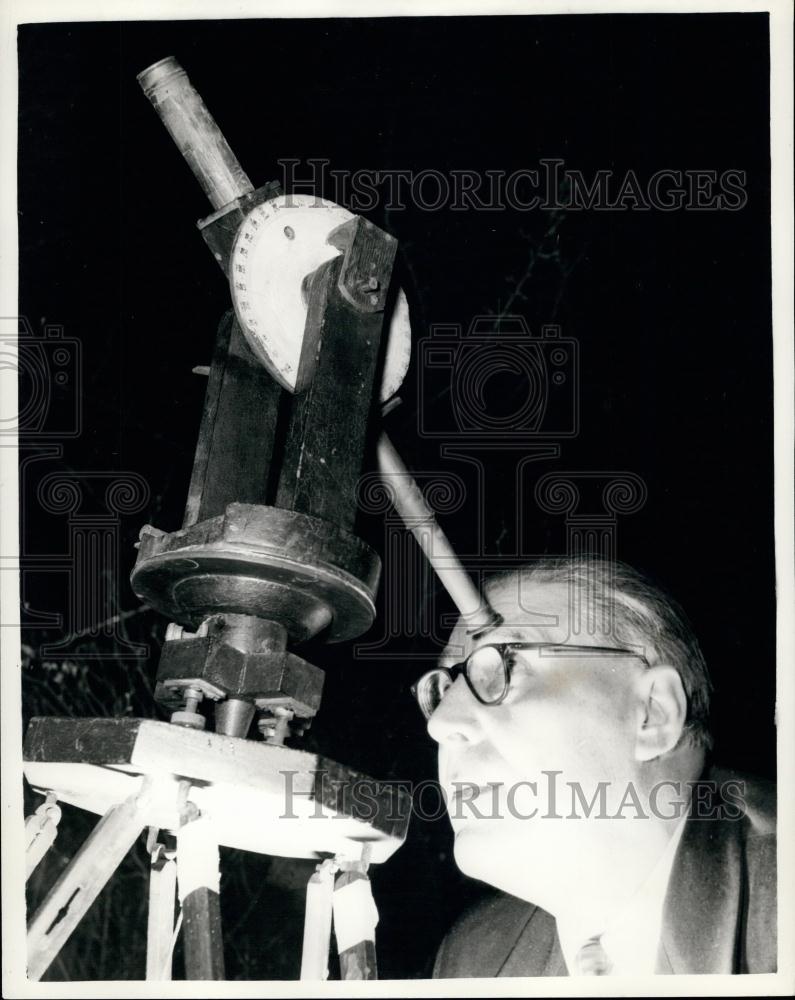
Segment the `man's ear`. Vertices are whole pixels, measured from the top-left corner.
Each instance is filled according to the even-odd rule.
[[[636,733],[636,759],[641,762],[650,761],[663,755],[677,745],[685,724],[687,712],[687,700],[680,675],[672,666],[661,664],[649,668],[637,676],[638,722]]]

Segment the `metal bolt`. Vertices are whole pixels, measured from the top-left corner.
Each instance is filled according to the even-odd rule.
[[[196,712],[197,708],[203,697],[202,693],[198,688],[188,687],[184,691],[184,695],[185,701],[184,706],[184,710],[188,712]]]
[[[198,712],[198,707],[203,697],[202,691],[194,687],[187,687],[183,690],[184,704],[182,709],[172,713],[170,721],[173,724],[196,729],[204,729],[206,722],[205,717]]]
[[[293,710],[280,706],[274,706],[271,710],[266,710],[269,714],[264,714],[257,723],[257,727],[266,742],[278,745],[282,745],[290,730],[290,722],[294,716]]]

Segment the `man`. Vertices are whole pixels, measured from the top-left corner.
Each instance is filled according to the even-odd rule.
[[[478,632],[459,622],[437,669],[422,677],[415,691],[439,750],[439,775],[454,832],[456,861],[462,871],[499,889],[462,918],[441,944],[433,973],[437,977],[772,972],[776,969],[775,821],[772,795],[767,787],[719,772],[706,772],[710,683],[700,648],[680,608],[656,587],[628,566],[589,559],[541,561],[524,570],[491,579],[485,591],[499,623]]]

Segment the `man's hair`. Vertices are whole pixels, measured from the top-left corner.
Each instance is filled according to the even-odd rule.
[[[709,726],[709,704],[712,687],[706,663],[697,639],[685,613],[676,601],[648,577],[626,564],[590,555],[576,557],[542,558],[516,570],[511,570],[489,577],[486,589],[495,583],[516,579],[519,585],[518,598],[532,584],[563,583],[569,586],[570,615],[592,634],[607,633],[620,645],[643,646],[643,654],[650,664],[667,663],[679,672],[687,700],[687,716],[679,744],[710,749],[712,742]]]

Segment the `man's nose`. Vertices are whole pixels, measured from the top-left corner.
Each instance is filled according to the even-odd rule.
[[[447,691],[428,721],[427,727],[429,735],[438,743],[477,742],[480,731],[479,712],[482,707],[471,692],[463,676],[459,676]]]

